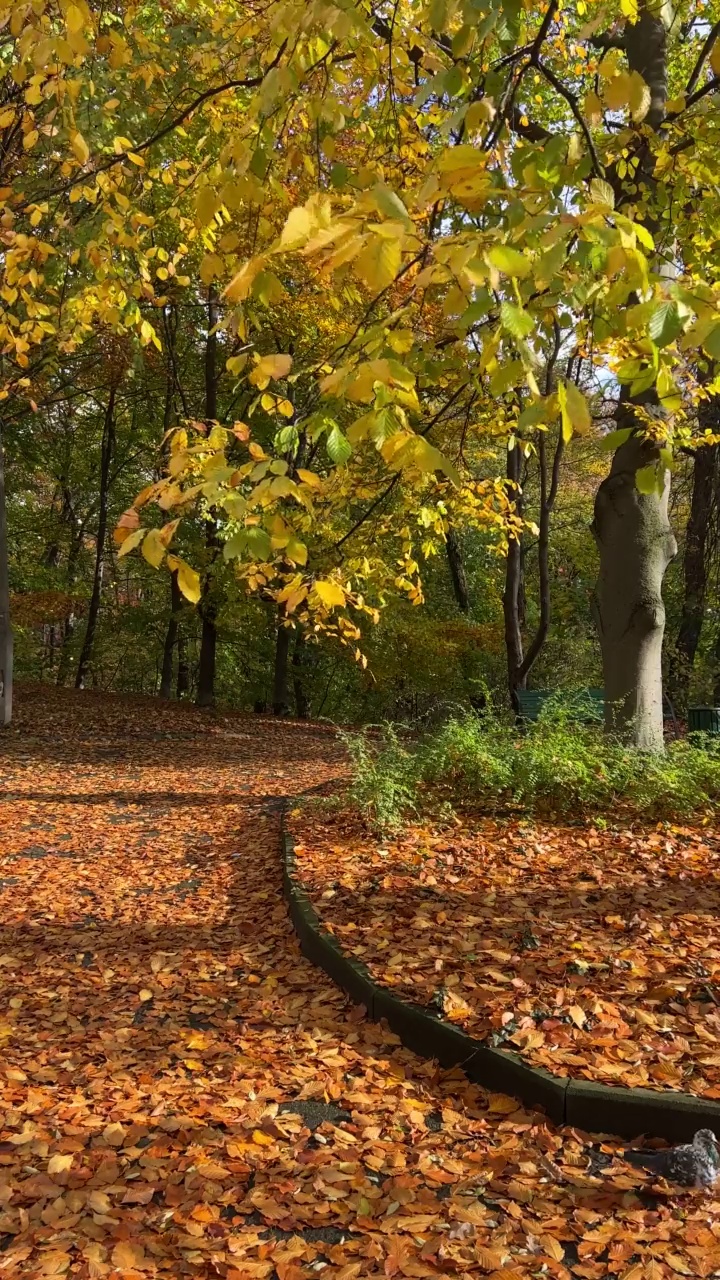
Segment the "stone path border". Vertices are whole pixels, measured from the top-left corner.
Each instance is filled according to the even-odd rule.
[[[698,1128],[709,1127],[720,1136],[720,1103],[689,1094],[605,1085],[585,1080],[558,1076],[533,1066],[509,1050],[491,1048],[444,1021],[424,1007],[400,1000],[391,991],[375,983],[365,966],[342,951],[336,939],[324,927],[298,877],[293,840],[283,827],[281,835],[284,892],[291,918],[305,956],[328,975],[357,1005],[363,1005],[372,1021],[384,1019],[406,1047],[424,1057],[436,1059],[444,1067],[460,1066],[470,1079],[489,1090],[509,1094],[529,1106],[541,1108],[554,1123],[573,1125],[583,1130],[632,1138],[645,1134],[674,1142],[690,1140]]]

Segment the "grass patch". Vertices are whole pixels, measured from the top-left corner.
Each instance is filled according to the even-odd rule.
[[[663,756],[650,755],[606,737],[598,727],[580,725],[549,705],[539,720],[522,731],[491,716],[466,715],[455,718],[419,739],[402,738],[394,727],[344,735],[352,763],[351,800],[363,813],[382,829],[396,826],[411,813],[437,809],[442,803],[489,812],[518,811],[558,817],[611,813],[621,809],[625,816],[675,821],[715,815],[720,807],[720,750],[716,739],[671,742]]]

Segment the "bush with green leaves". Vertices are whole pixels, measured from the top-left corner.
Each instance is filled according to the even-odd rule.
[[[393,727],[345,736],[353,766],[351,800],[380,827],[396,826],[409,812],[428,810],[449,802],[455,809],[476,809],[491,813],[517,811],[557,817],[622,815],[628,819],[681,820],[715,814],[720,808],[720,745],[715,738],[671,741],[664,755],[648,755],[605,735],[598,726],[583,725],[572,718],[572,710],[548,707],[538,721],[522,729],[489,715],[467,715],[452,719],[439,729],[420,738],[401,738]]]

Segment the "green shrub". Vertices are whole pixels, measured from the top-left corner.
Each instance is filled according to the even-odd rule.
[[[715,740],[670,742],[664,756],[649,755],[605,736],[599,727],[577,724],[565,711],[548,707],[538,721],[522,731],[489,715],[455,717],[438,730],[403,744],[392,727],[345,737],[353,765],[352,800],[382,828],[397,825],[406,813],[449,802],[456,808],[476,808],[487,812],[520,811],[561,817],[615,813],[655,820],[680,820],[720,810],[720,751]]]

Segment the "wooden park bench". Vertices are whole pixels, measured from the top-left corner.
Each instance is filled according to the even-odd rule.
[[[592,724],[600,724],[604,722],[605,699],[603,689],[593,687],[572,691],[559,691],[532,689],[517,690],[519,719],[535,723],[539,718],[545,704],[552,698],[560,707],[566,706],[571,714],[571,718],[581,723]],[[665,720],[671,723],[674,737],[679,736],[679,728],[672,702],[665,693],[663,699],[663,715]],[[720,712],[717,717],[720,723]],[[716,731],[720,733],[720,726]]]

